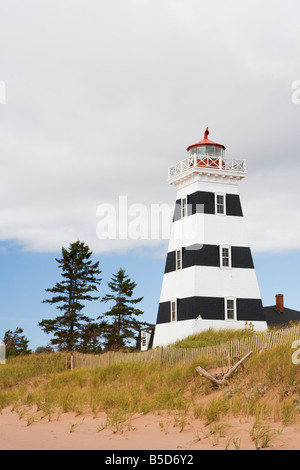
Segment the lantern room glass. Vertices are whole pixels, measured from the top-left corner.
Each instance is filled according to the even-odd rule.
[[[190,155],[195,156],[195,155],[205,157],[205,156],[212,157],[220,157],[224,158],[225,154],[225,150],[220,147],[214,146],[198,146],[200,147],[195,147],[191,149],[190,150]]]

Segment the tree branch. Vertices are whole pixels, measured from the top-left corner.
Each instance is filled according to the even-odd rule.
[[[240,365],[248,358],[253,354],[253,351],[251,351],[232,367],[229,368],[228,372],[223,375],[222,379],[218,379],[200,367],[200,366],[196,367],[196,371],[202,376],[204,376],[210,380],[215,384],[220,386],[224,384]]]

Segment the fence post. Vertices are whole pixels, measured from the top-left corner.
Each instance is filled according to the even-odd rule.
[[[231,368],[231,364],[232,348],[232,343],[230,339],[229,343],[228,354],[228,366],[230,370]]]
[[[110,355],[110,351],[108,351],[108,366],[110,366],[111,360]]]
[[[160,361],[161,365],[163,362],[163,352],[164,348],[162,346],[161,348]]]

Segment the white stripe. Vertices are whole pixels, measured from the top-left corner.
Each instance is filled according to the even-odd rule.
[[[202,192],[211,192],[215,193],[218,192],[228,194],[239,194],[239,190],[238,185],[230,183],[225,179],[219,178],[219,182],[214,182],[212,183],[208,181],[207,182],[203,181],[197,182],[187,184],[185,187],[180,188],[177,192],[177,199],[194,193],[199,191]]]
[[[249,243],[246,230],[244,217],[203,214],[195,214],[172,223],[168,252],[175,251],[177,248],[190,246],[194,244],[223,245],[248,247]]]
[[[245,321],[205,320],[187,320],[185,321],[172,323],[160,324],[156,325],[153,345],[153,349],[160,346],[166,346],[180,340],[192,335],[197,334],[210,328],[213,328],[217,330],[222,328],[235,329],[245,329]],[[255,321],[250,323],[252,323],[255,331],[267,331],[267,323],[264,321]]]
[[[187,298],[196,296],[205,297],[231,297],[253,299],[260,299],[261,297],[257,281],[255,270],[251,269],[236,268],[230,269],[222,269],[217,267],[199,266],[194,266],[178,271],[171,272],[164,275],[161,293],[160,302],[166,302],[176,298]]]

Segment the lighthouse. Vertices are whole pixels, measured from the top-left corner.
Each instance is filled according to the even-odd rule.
[[[175,187],[177,192],[174,216],[171,229],[169,244],[153,341],[153,347],[169,345],[177,341],[210,328],[243,329],[245,325],[251,323],[256,331],[263,331],[267,329],[262,303],[251,251],[247,237],[243,212],[239,194],[239,184],[247,175],[245,160],[225,159],[225,146],[209,140],[209,130],[206,129],[203,140],[187,148],[187,157],[168,169],[168,183]]]

